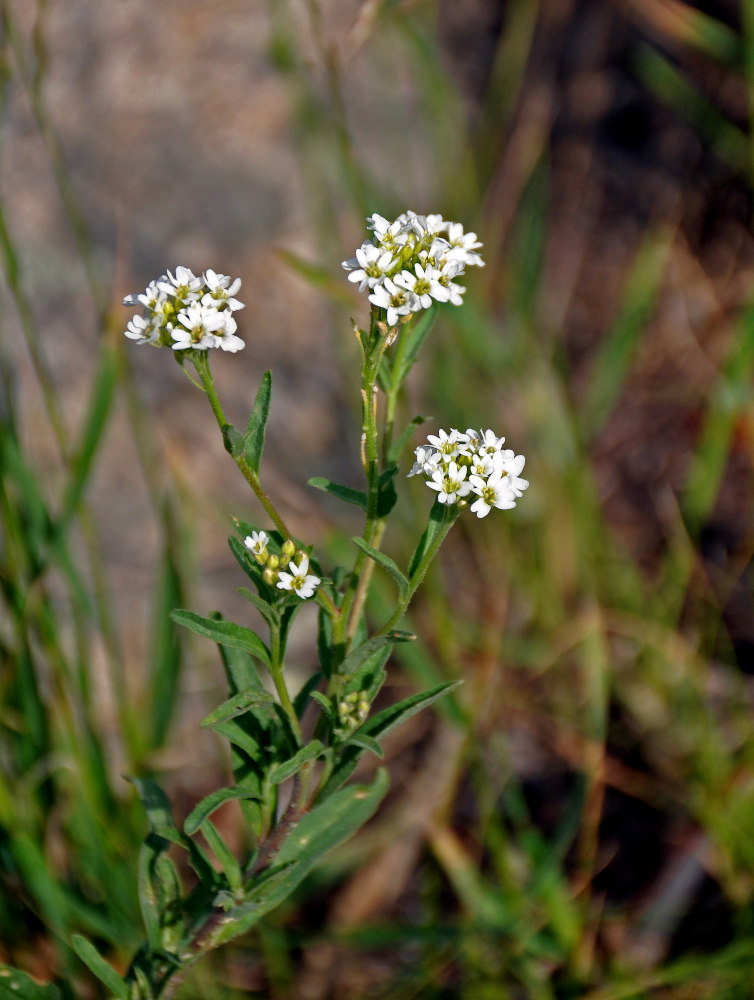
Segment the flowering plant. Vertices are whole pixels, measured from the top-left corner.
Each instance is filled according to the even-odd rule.
[[[366,488],[360,490],[316,477],[309,484],[363,510],[364,523],[351,566],[323,570],[308,544],[294,537],[261,483],[260,467],[271,400],[272,375],[264,373],[245,431],[227,422],[209,369],[211,349],[238,352],[245,344],[236,334],[241,281],[208,270],[199,278],[184,266],[166,274],[123,302],[142,309],[128,324],[125,335],[141,344],[171,348],[193,381],[206,393],[227,449],[272,522],[264,527],[237,520],[229,546],[253,588],[239,588],[266,623],[267,640],[245,625],[184,610],[173,611],[173,620],[219,644],[230,696],[202,722],[230,742],[234,782],[200,800],[179,828],[166,796],[152,780],[132,778],[149,816],[150,832],[142,849],[139,885],[147,938],[123,979],[83,937],[73,939],[78,955],[120,1000],[160,1000],[174,995],[189,967],[208,952],[243,933],[289,896],[324,854],[353,834],[374,812],[387,789],[387,773],[380,769],[369,785],[349,781],[364,753],[382,757],[381,737],[454,687],[451,681],[374,712],[393,645],[416,638],[396,628],[454,521],[466,507],[482,519],[493,509],[512,509],[529,484],[520,477],[524,463],[493,430],[440,431],[417,448],[409,476],[423,475],[435,496],[425,529],[405,570],[381,550],[387,519],[397,499],[398,462],[421,418],[396,432],[399,393],[427,337],[439,303],[461,304],[465,289],[456,282],[466,267],[483,266],[476,235],[439,216],[407,212],[391,222],[376,214],[367,221],[373,234],[343,266],[371,303],[369,326],[353,328],[361,353],[362,455]],[[291,692],[285,666],[287,640],[296,616],[307,600],[318,604],[318,669],[297,692]],[[238,859],[211,820],[214,812],[231,799],[239,802],[253,841],[249,855]],[[389,574],[397,588],[396,608],[380,626],[371,630],[363,612],[375,566]],[[197,880],[187,891],[168,851],[173,844],[183,850]]]

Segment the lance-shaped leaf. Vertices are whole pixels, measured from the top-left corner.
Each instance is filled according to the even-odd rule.
[[[224,702],[205,717],[200,724],[204,728],[214,728],[220,723],[227,721],[245,713],[252,709],[262,708],[264,713],[271,718],[275,717],[274,707],[275,701],[272,695],[260,686],[241,692]]]
[[[258,658],[265,666],[270,666],[270,654],[266,646],[258,636],[252,630],[228,621],[220,619],[206,618],[188,610],[177,609],[171,613],[172,620],[205,637],[209,638],[222,645],[247,651]]]
[[[445,525],[446,511],[446,506],[436,499],[430,511],[427,527],[423,533],[409,564],[408,571],[409,579],[413,578],[431,544]]]
[[[222,433],[225,450],[235,459],[239,458],[243,454],[245,445],[245,438],[237,428],[233,425],[228,423],[222,426]]]
[[[227,787],[216,790],[208,795],[198,803],[186,819],[184,823],[184,831],[189,835],[193,835],[213,812],[226,802],[233,800],[251,798],[260,798],[259,793],[253,790],[235,786]]]
[[[378,491],[377,516],[381,518],[386,517],[392,510],[398,499],[394,481],[397,470],[397,466],[391,466],[383,471],[380,475],[378,481]]]
[[[120,1000],[129,1000],[130,992],[126,983],[88,940],[79,935],[74,935],[72,939],[72,945],[78,956],[96,977],[105,985],[112,995]],[[13,995],[23,997],[29,1000],[37,1000],[38,995],[34,993],[22,993],[14,991]],[[39,1000],[47,999],[47,994],[39,994]]]
[[[264,374],[258,391],[255,400],[244,437],[245,455],[246,459],[254,471],[258,474],[263,450],[266,426],[269,414],[271,397],[272,379],[271,371],[267,370]]]
[[[371,717],[349,737],[349,745],[344,748],[341,758],[321,793],[321,797],[326,797],[336,792],[344,783],[352,773],[366,748],[373,750],[369,742],[387,733],[459,685],[461,680],[442,684],[424,693],[413,695]],[[367,745],[357,743],[357,737],[368,737]]]
[[[308,480],[308,485],[323,491],[347,503],[355,505],[359,507],[363,510],[367,510],[367,495],[365,492],[335,483],[323,477],[315,477]]]
[[[196,843],[179,831],[175,825],[169,800],[160,787],[154,782],[148,779],[128,777],[136,788],[140,799],[146,811],[150,826],[150,834],[169,842],[181,846],[188,852],[191,865],[205,886],[214,887],[217,881],[216,873],[203,851]]]
[[[401,642],[414,641],[416,638],[415,634],[398,630],[394,630],[385,635],[372,638],[363,643],[350,652],[339,665],[338,671],[342,674],[353,674],[374,653],[385,646]]]
[[[396,463],[404,448],[413,434],[417,427],[427,422],[428,418],[421,415],[417,415],[394,441],[389,450],[387,457],[387,462],[391,464]]]
[[[213,946],[226,942],[249,930],[265,915],[289,897],[315,865],[328,852],[354,834],[374,813],[388,788],[388,775],[381,768],[371,786],[353,785],[339,791],[304,815],[288,836],[274,860],[272,867],[258,885],[249,892],[245,903],[229,911],[226,922],[213,933],[211,940]]]
[[[279,784],[296,774],[305,764],[318,758],[324,752],[324,745],[318,740],[314,740],[302,748],[290,759],[282,762],[271,769],[269,773],[269,779],[272,784]]]
[[[374,561],[388,572],[394,579],[398,585],[400,599],[402,602],[408,593],[410,586],[410,582],[391,558],[366,543],[362,537],[354,536],[351,540],[370,557]]]

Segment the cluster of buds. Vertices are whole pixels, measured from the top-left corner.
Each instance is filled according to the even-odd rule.
[[[269,536],[263,531],[254,531],[244,538],[244,544],[260,566],[264,567],[263,580],[270,586],[275,586],[281,590],[294,591],[299,598],[306,599],[313,596],[321,581],[319,577],[309,573],[309,556],[298,548],[290,538],[282,544],[280,556],[268,551]]]
[[[128,322],[125,335],[138,343],[170,347],[176,351],[188,349],[204,350],[216,348],[235,353],[246,345],[236,334],[237,325],[232,313],[245,307],[235,296],[242,284],[239,278],[233,279],[209,269],[198,278],[187,267],[177,266],[174,274],[169,271],[150,283],[144,292],[128,295],[123,300],[123,305],[142,308],[142,315],[136,315]]]
[[[437,302],[449,302],[460,306],[465,288],[454,281],[463,274],[467,266],[485,266],[477,250],[482,246],[473,232],[464,233],[462,224],[444,220],[440,214],[420,215],[408,210],[392,222],[375,213],[366,221],[373,234],[372,241],[365,241],[352,258],[341,263],[351,282],[359,282],[359,291],[370,290],[369,301],[375,306],[385,310],[387,326],[392,328],[401,320]]]
[[[338,715],[343,736],[347,736],[362,724],[368,716],[370,705],[364,691],[346,693],[338,704]]]
[[[427,486],[437,492],[439,503],[464,507],[469,504],[468,496],[475,495],[469,509],[480,518],[485,517],[493,507],[500,509],[512,509],[529,485],[527,480],[520,478],[525,462],[524,455],[517,455],[510,449],[502,448],[506,438],[496,436],[492,430],[480,431],[470,428],[465,433],[451,428],[450,434],[441,429],[438,435],[429,435],[426,443],[415,450],[416,460],[408,476],[423,474],[427,477]]]

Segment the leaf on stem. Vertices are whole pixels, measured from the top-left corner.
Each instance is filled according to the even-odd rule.
[[[426,692],[411,696],[371,717],[357,730],[351,735],[340,759],[323,790],[320,794],[321,798],[328,797],[344,784],[355,768],[366,747],[363,742],[363,736],[369,741],[368,748],[373,751],[371,741],[376,741],[376,737],[384,735],[459,685],[461,680],[442,684]]]
[[[385,646],[401,642],[414,641],[417,637],[412,633],[394,630],[387,634],[370,639],[360,645],[346,656],[339,666],[338,672],[347,675],[355,674],[359,667],[377,651]]]
[[[393,464],[397,462],[398,458],[416,429],[430,419],[421,415],[417,415],[394,441],[389,450],[387,456],[387,462]]]
[[[240,692],[224,702],[205,717],[200,724],[204,728],[214,728],[220,723],[227,721],[245,713],[252,709],[262,709],[264,715],[273,718],[275,714],[274,710],[275,698],[260,685]]]
[[[436,537],[445,525],[446,511],[446,506],[435,500],[430,511],[427,527],[423,533],[409,563],[408,572],[409,579],[412,579],[421,564],[425,554]]]
[[[72,945],[76,953],[81,960],[118,1000],[129,1000],[130,992],[126,983],[88,940],[79,935],[73,935]],[[12,995],[29,1000],[52,1000],[52,997],[59,996],[57,990],[51,993],[42,992],[42,988],[37,987],[40,992],[22,992],[14,990]]]
[[[301,748],[292,758],[277,765],[269,771],[269,780],[273,785],[281,783],[295,774],[307,763],[316,759],[324,752],[324,745],[318,740],[314,740],[307,745]]]
[[[225,449],[234,459],[238,459],[244,452],[245,442],[245,438],[235,426],[227,422],[221,427],[223,440]]]
[[[388,774],[380,768],[372,785],[353,785],[338,792],[303,816],[289,834],[264,877],[252,888],[243,904],[229,911],[226,921],[213,936],[211,943],[215,946],[235,938],[252,927],[265,915],[289,897],[315,865],[328,852],[354,834],[374,814],[388,787]]]
[[[258,792],[237,786],[220,788],[208,795],[196,805],[184,822],[184,830],[187,835],[193,835],[213,812],[226,802],[239,799],[254,798],[260,798]]]
[[[332,495],[345,502],[359,507],[363,510],[367,510],[367,494],[363,491],[358,490],[332,482],[326,478],[320,477],[315,477],[308,480],[308,485]]]
[[[378,518],[384,518],[391,512],[396,503],[398,498],[394,481],[398,468],[394,465],[381,472],[378,481],[378,491],[377,514]]]
[[[242,649],[256,657],[267,666],[270,667],[270,654],[266,646],[258,636],[250,629],[222,619],[206,618],[188,610],[179,609],[170,613],[172,620],[205,637],[209,638],[222,645],[238,649]]]
[[[255,400],[244,437],[244,451],[246,459],[254,471],[258,475],[264,443],[265,433],[270,408],[272,381],[272,372],[268,370],[264,374],[258,391]]]
[[[402,601],[407,597],[410,586],[410,582],[391,558],[366,543],[362,537],[354,536],[351,540],[370,557],[374,561],[389,573],[394,579],[398,585],[400,601]]]

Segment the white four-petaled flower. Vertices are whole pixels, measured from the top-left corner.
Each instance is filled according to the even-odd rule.
[[[289,565],[290,572],[280,570],[276,588],[283,590],[294,591],[302,600],[311,597],[320,583],[320,578],[312,574],[308,574],[309,564],[308,556],[303,554],[297,567],[293,561]]]

